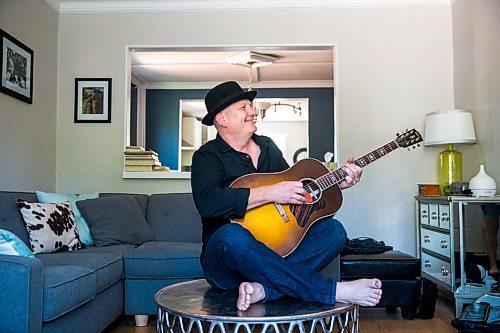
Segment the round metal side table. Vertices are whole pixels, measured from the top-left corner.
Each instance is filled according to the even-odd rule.
[[[237,291],[233,290],[229,291],[212,288],[204,279],[175,284],[164,288],[157,292],[155,296],[155,301],[158,307],[157,331],[161,333],[171,333],[175,332],[186,333],[275,333],[287,332],[312,333],[316,332],[329,333],[359,333],[359,310],[357,305],[341,303],[331,305],[302,301],[289,297],[263,304],[259,303],[252,304],[247,311],[241,312],[236,310]]]

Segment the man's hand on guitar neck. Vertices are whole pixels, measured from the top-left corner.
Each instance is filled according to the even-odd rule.
[[[350,187],[354,185],[358,182],[360,181],[361,176],[362,172],[362,168],[353,163],[355,159],[351,156],[349,156],[346,163],[342,168],[347,174],[345,178],[339,185],[341,189],[345,189]]]

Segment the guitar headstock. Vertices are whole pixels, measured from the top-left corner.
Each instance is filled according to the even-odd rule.
[[[398,133],[396,138],[395,141],[398,145],[400,147],[406,148],[410,146],[413,146],[419,143],[423,140],[421,135],[417,130],[413,129],[409,130],[407,129],[402,133],[400,134]]]

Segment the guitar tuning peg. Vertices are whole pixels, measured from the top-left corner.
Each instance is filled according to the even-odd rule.
[[[418,144],[417,143],[417,147],[420,147],[422,145]]]
[[[401,134],[397,133],[396,132],[396,136],[399,136]]]

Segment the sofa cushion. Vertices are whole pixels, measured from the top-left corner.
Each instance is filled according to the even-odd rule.
[[[89,301],[95,297],[96,283],[96,275],[88,267],[64,265],[62,266],[52,266],[44,267],[43,273],[44,277],[43,307],[42,320],[49,321],[61,316],[70,311]]]
[[[187,278],[191,279],[203,277],[199,259],[201,251],[201,243],[175,242],[164,242],[153,241],[144,244],[125,254],[124,258],[125,276],[128,279],[178,279]]]
[[[127,196],[132,197],[136,199],[143,214],[145,218],[146,217],[148,204],[149,202],[149,197],[151,197],[147,194],[127,193],[99,193],[99,197],[120,196]]]
[[[167,241],[174,241],[201,242],[201,219],[195,206],[191,193],[170,193],[168,194],[154,194],[150,196],[148,207],[147,218],[148,223],[153,231],[155,235],[156,240]]]
[[[86,253],[110,253],[119,255],[123,257],[124,254],[128,252],[137,247],[136,245],[130,244],[122,244],[118,245],[114,245],[101,247],[90,246],[83,250],[80,250]]]
[[[124,195],[120,195],[87,200],[76,202],[86,220],[89,224],[94,241],[96,246],[104,246],[122,244],[133,244],[138,245],[154,239],[153,232],[147,223],[136,199],[131,196]]]
[[[7,255],[11,255],[29,257],[35,258],[31,250],[27,246],[21,239],[11,232],[0,228],[0,254]]]
[[[76,265],[84,267],[95,273],[96,281],[94,292],[98,293],[112,285],[118,281],[123,277],[123,263],[121,255],[110,253],[93,253],[82,250],[80,251],[68,252],[53,254],[43,254],[35,256],[47,267],[64,266],[68,265],[69,266]]]
[[[83,244],[88,245],[93,245],[93,242],[89,228],[87,223],[81,214],[76,204],[77,201],[99,198],[99,194],[96,192],[92,193],[78,194],[69,194],[53,193],[38,191],[36,191],[37,198],[40,203],[59,203],[70,202],[73,213],[76,220],[78,230],[80,239]]]
[[[25,244],[29,246],[29,236],[22,215],[17,207],[16,199],[22,199],[28,201],[36,201],[37,197],[34,193],[20,192],[10,192],[0,191],[0,228],[11,231],[19,237]]]
[[[29,240],[33,253],[47,253],[78,250],[82,248],[77,229],[76,222],[69,203],[55,204],[44,204],[17,199],[17,205],[23,216],[29,235]]]

